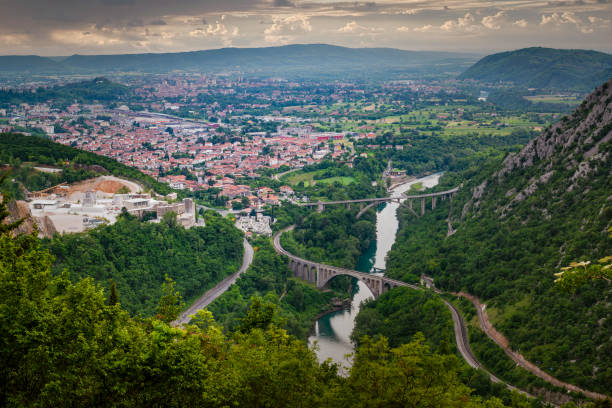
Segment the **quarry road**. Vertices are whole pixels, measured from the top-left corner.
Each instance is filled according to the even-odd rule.
[[[227,277],[215,286],[206,292],[191,305],[187,310],[180,314],[178,319],[171,323],[176,326],[177,326],[189,323],[193,315],[206,307],[225,292],[237,279],[240,275],[246,271],[253,261],[254,252],[253,248],[249,243],[245,237],[243,243],[244,251],[242,264],[239,270]]]

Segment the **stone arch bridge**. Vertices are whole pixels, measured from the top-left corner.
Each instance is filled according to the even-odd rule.
[[[382,294],[391,289],[400,286],[406,286],[417,290],[421,287],[392,279],[379,275],[371,274],[337,267],[307,260],[296,256],[286,251],[280,244],[280,236],[285,232],[293,229],[295,224],[278,232],[274,237],[273,241],[275,250],[280,254],[287,256],[289,259],[289,265],[296,277],[303,279],[316,285],[316,287],[321,289],[326,288],[334,277],[342,275],[355,277],[367,285],[374,297],[377,298]]]

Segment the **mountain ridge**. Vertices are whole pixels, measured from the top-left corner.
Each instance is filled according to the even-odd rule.
[[[457,78],[462,79],[472,79],[490,83],[499,82],[512,82],[516,85],[535,88],[571,89],[588,91],[612,77],[612,54],[592,50],[570,49],[558,49],[539,47],[530,47],[488,55],[469,68]]]
[[[274,73],[292,72],[307,73],[313,70],[317,73],[322,74],[328,71],[339,72],[346,70],[357,74],[361,70],[372,70],[385,71],[402,70],[426,72],[439,65],[441,69],[460,69],[476,61],[476,54],[437,51],[411,51],[392,48],[353,48],[324,44],[293,44],[283,46],[252,48],[225,48],[169,53],[82,55],[76,54],[63,58],[42,58],[49,63],[36,69],[37,72],[57,70],[83,72],[109,72],[121,70],[133,70],[147,72],[169,71],[174,70],[226,71],[234,69],[256,72],[264,70]],[[23,70],[32,69],[32,63],[26,57],[14,56],[0,56],[0,71],[13,71],[22,64]]]
[[[463,182],[464,186],[453,201],[453,224],[457,232],[446,238],[445,210],[429,213],[416,223],[407,212],[400,212],[400,231],[395,245],[389,255],[387,274],[394,278],[405,279],[424,273],[435,277],[436,285],[447,290],[468,292],[485,301],[494,326],[509,339],[511,347],[552,376],[591,391],[605,393],[612,388],[612,342],[608,335],[612,329],[611,309],[612,287],[604,281],[590,281],[570,296],[554,285],[554,273],[570,262],[604,257],[612,251],[612,242],[607,231],[612,221],[611,190],[612,172],[612,78],[591,93],[575,111],[547,129],[518,152],[485,165],[458,173],[450,173],[442,179],[440,189]]]

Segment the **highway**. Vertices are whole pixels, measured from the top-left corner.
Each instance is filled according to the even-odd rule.
[[[248,242],[246,238],[244,238],[243,243],[244,251],[242,264],[239,270],[227,277],[215,286],[206,292],[199,298],[185,311],[180,315],[178,319],[171,323],[176,326],[187,324],[196,313],[206,307],[225,292],[237,279],[240,275],[246,271],[253,261],[254,251],[252,246]]]

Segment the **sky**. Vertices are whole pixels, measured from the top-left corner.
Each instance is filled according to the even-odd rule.
[[[106,54],[185,51],[229,47],[260,47],[290,44],[323,43],[354,47],[390,47],[411,50],[436,50],[485,53],[534,46],[591,49],[612,53],[612,0],[455,0],[441,1],[405,0],[355,1],[315,0],[0,0],[0,55],[32,55],[59,56],[76,54]]]

